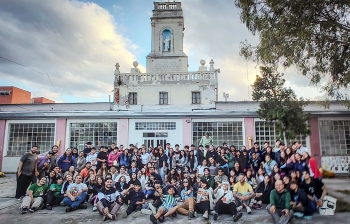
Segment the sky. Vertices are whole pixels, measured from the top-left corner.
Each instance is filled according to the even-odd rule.
[[[115,64],[119,62],[121,72],[130,72],[134,60],[138,61],[140,70],[145,72],[146,56],[151,50],[151,30],[150,19],[153,7],[153,0],[52,0],[48,1],[36,0],[18,0],[14,1],[0,1],[0,57],[16,62],[16,64],[0,58],[0,86],[15,86],[30,91],[33,97],[45,97],[60,102],[96,102],[107,101],[113,88]],[[229,101],[251,100],[251,86],[259,72],[259,66],[252,62],[248,62],[239,55],[240,43],[246,40],[253,44],[258,42],[258,36],[253,36],[240,21],[239,12],[232,0],[181,0],[185,22],[184,41],[184,51],[189,57],[189,71],[197,71],[200,65],[199,60],[204,59],[208,63],[212,58],[215,63],[214,68],[220,68],[219,81],[219,101],[223,100],[223,93],[229,93]],[[319,89],[309,86],[309,80],[298,73],[293,68],[285,71],[286,86],[292,88],[298,96],[313,100],[322,97]]]

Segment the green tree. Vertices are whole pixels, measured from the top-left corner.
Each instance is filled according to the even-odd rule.
[[[247,42],[242,42],[241,50],[240,54],[246,58],[263,65],[273,64],[275,65],[283,65],[285,69],[294,65],[299,73],[310,78],[311,84],[320,86],[329,100],[340,100],[350,109],[350,98],[348,89],[350,80],[350,0],[239,0],[235,0],[235,4],[240,10],[240,14],[241,20],[254,35],[258,34],[260,39],[257,45],[253,46]]]
[[[265,120],[271,124],[275,124],[276,130],[279,135],[286,143],[294,139],[299,135],[306,136],[310,134],[310,126],[306,123],[309,119],[309,114],[304,113],[303,109],[308,103],[308,101],[303,100],[303,98],[298,99],[292,88],[284,88],[285,79],[283,79],[283,74],[276,72],[276,68],[272,67],[260,67],[261,75],[256,77],[256,79],[253,85],[252,99],[259,102],[259,109],[257,112],[260,118]]]

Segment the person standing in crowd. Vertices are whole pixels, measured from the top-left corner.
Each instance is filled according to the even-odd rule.
[[[36,166],[38,173],[39,171],[38,179],[47,175],[49,171],[51,159],[53,152],[52,153],[51,151],[46,154],[39,155],[37,158],[36,162]]]
[[[202,135],[201,141],[200,139],[199,145],[205,146],[209,146],[213,144],[213,141],[211,137],[210,138],[210,133],[208,132],[207,131],[203,137]]]
[[[167,162],[168,158],[163,149],[161,148],[159,151],[159,157],[158,164],[159,170],[158,172],[162,179],[162,183],[165,183],[165,176],[167,169]]]
[[[39,181],[38,183],[35,183],[30,186],[28,192],[28,196],[24,197],[21,206],[20,204],[21,214],[25,214],[28,210],[32,213],[38,210],[43,205],[44,201],[43,197],[44,197],[47,191],[48,187],[46,184],[46,178],[42,177]]]
[[[302,155],[302,160],[304,160],[305,161],[309,171],[310,172],[310,176],[317,179],[321,179],[322,177],[322,175],[319,170],[318,167],[316,160],[314,158],[310,157],[309,153],[306,151],[304,151]]]
[[[86,162],[90,162],[93,169],[96,170],[97,162],[97,158],[96,147],[95,149],[94,147],[90,149],[90,152],[86,158]]]
[[[75,167],[76,163],[75,164],[75,159],[72,155],[72,151],[69,147],[64,154],[60,157],[58,161],[58,165],[61,170],[62,173],[64,173],[69,170],[70,167],[73,166]]]
[[[50,165],[49,170],[52,170],[55,166],[59,165],[57,164],[58,160],[58,148],[60,148],[56,145],[52,146],[52,147],[51,151],[50,151],[46,153],[52,152],[51,158],[50,161]]]
[[[123,204],[123,202],[122,198],[119,194],[119,193],[113,186],[113,180],[109,178],[105,180],[105,182],[104,187],[101,188],[98,193],[98,197],[97,208],[99,211],[103,216],[103,221],[105,221],[109,219],[111,220],[115,220],[116,218],[117,213]]]
[[[116,143],[111,143],[110,147],[108,149],[108,154],[112,152],[117,148],[118,150],[118,147],[116,147]]]
[[[80,173],[83,168],[84,170],[86,163],[86,158],[84,157],[84,153],[85,152],[81,151],[76,159],[76,171]]]
[[[113,166],[117,167],[118,165],[119,167],[118,158],[121,153],[122,152],[117,151],[120,149],[118,147],[114,147],[113,149],[114,150],[110,152],[108,156],[108,164],[107,162],[108,168],[111,168]]]
[[[272,160],[271,156],[270,154],[266,154],[265,157],[265,162],[263,166],[265,173],[267,173],[270,177],[273,171],[273,167],[278,164],[275,162],[277,161]]]
[[[84,154],[85,158],[89,155],[92,150],[92,142],[87,142],[86,144],[86,148],[84,150]]]
[[[17,171],[17,186],[16,191],[15,198],[19,200],[23,197],[25,196],[27,189],[31,183],[32,183],[35,176],[40,175],[37,171],[36,163],[38,146],[34,145],[29,152],[24,153],[20,159],[20,160]]]
[[[101,168],[103,163],[107,163],[108,159],[108,147],[104,146],[103,148],[102,146],[102,151],[99,152],[96,159],[97,161],[96,169],[97,171]]]
[[[289,221],[293,216],[293,210],[291,210],[291,199],[290,192],[285,189],[284,190],[284,186],[283,181],[279,180],[275,182],[275,189],[272,190],[270,194],[270,202],[268,206],[267,207],[267,211],[272,218],[275,224],[287,224]]]

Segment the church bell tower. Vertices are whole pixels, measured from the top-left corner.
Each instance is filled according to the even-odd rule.
[[[163,73],[188,72],[188,59],[185,53],[183,52],[184,22],[183,12],[181,6],[181,2],[154,2],[154,7],[153,14],[151,18],[152,34],[152,46],[151,53],[147,57],[147,73]]]

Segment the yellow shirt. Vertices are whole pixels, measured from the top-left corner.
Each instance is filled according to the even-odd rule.
[[[253,192],[252,186],[246,182],[242,185],[242,184],[238,182],[238,183],[235,184],[234,187],[233,191],[239,193],[243,195],[245,195],[249,192]]]

